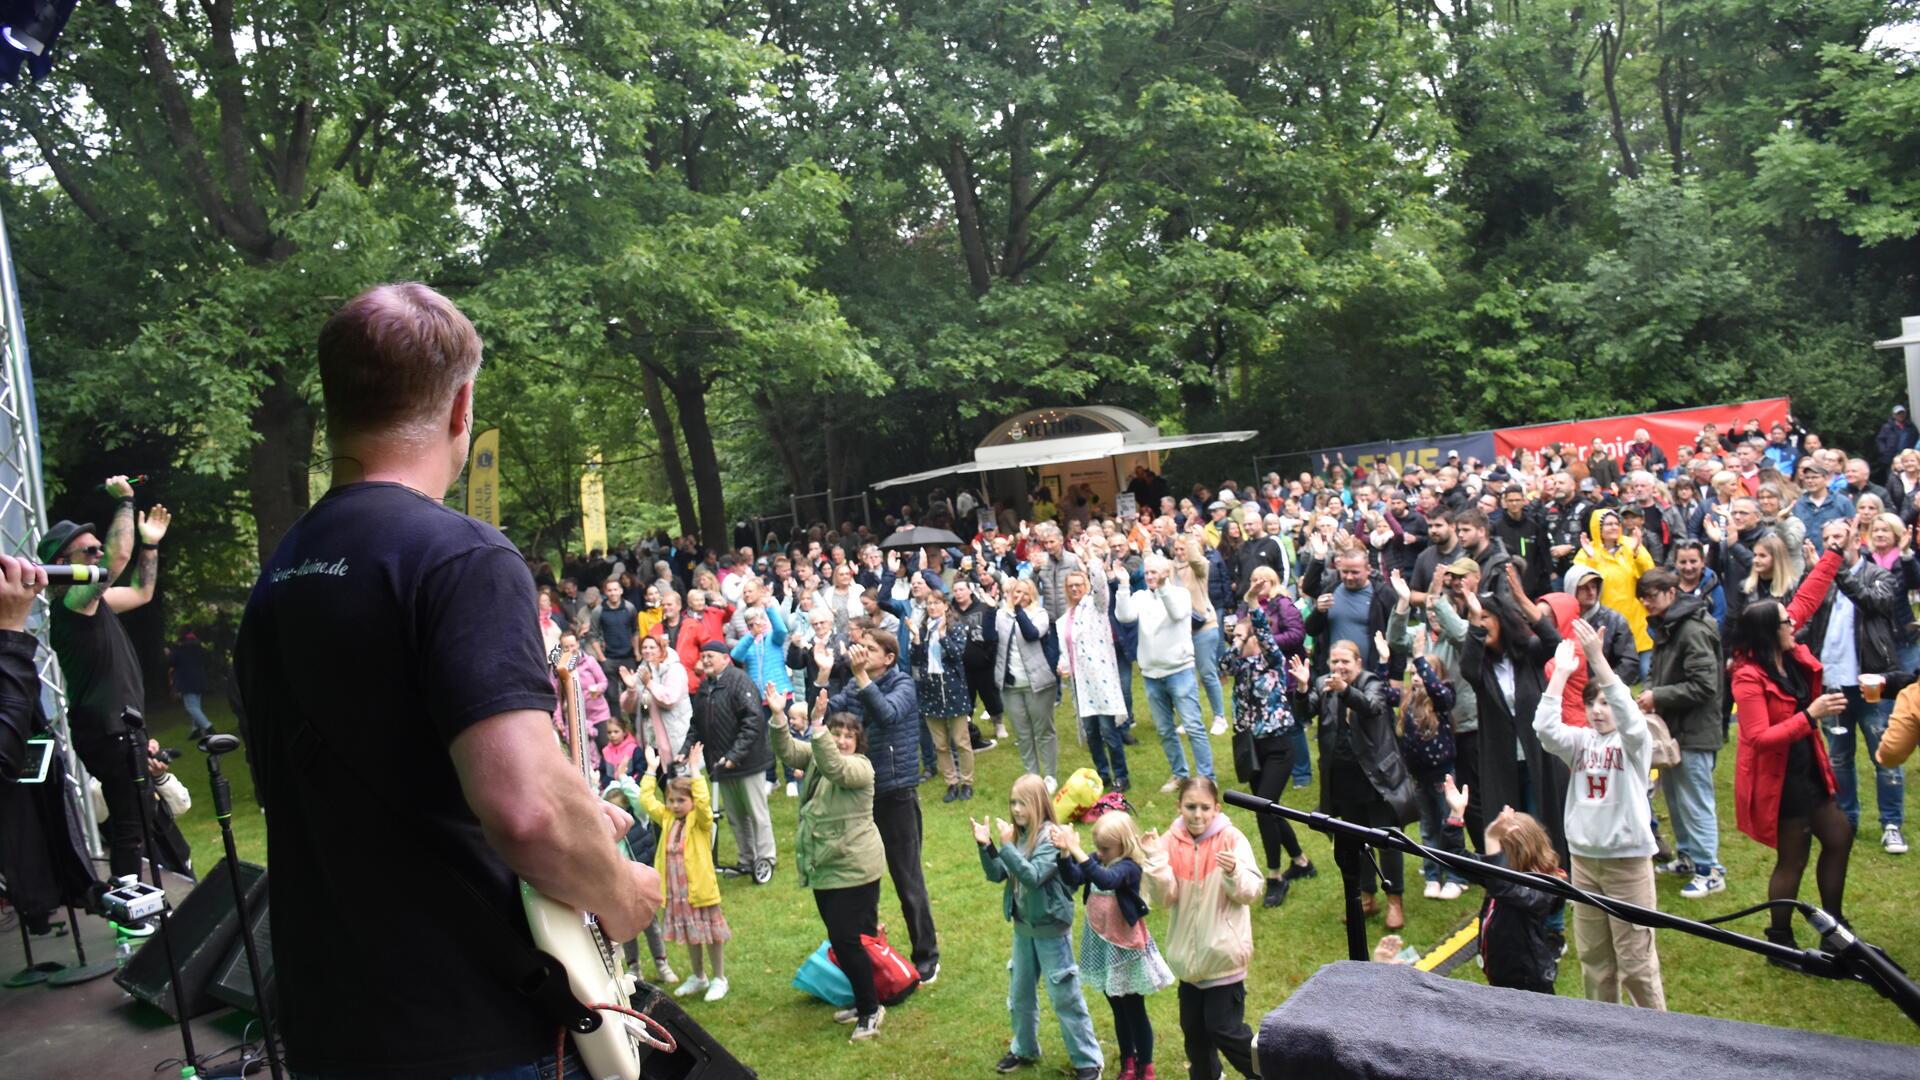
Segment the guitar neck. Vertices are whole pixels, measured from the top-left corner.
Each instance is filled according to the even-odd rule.
[[[597,790],[596,779],[587,750],[587,740],[592,736],[585,730],[583,693],[575,672],[577,665],[587,661],[577,652],[571,660],[561,659],[555,664],[560,690],[560,705],[567,736],[568,750],[571,761],[591,790]]]

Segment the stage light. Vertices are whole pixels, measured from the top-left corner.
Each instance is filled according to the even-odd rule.
[[[53,48],[78,0],[15,0],[4,5],[5,22],[0,22],[0,79],[10,84],[16,81],[23,65],[35,79],[43,76],[51,69],[54,55]]]

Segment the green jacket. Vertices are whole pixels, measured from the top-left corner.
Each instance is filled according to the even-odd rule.
[[[1058,876],[1056,850],[1043,832],[1030,855],[1024,854],[1018,843],[1003,846],[985,845],[979,848],[981,861],[988,880],[1004,883],[1003,911],[1006,918],[1015,923],[1016,931],[1037,937],[1060,937],[1070,932],[1074,915],[1074,904],[1071,888]]]
[[[1706,604],[1699,597],[1682,595],[1658,618],[1649,620],[1648,630],[1655,642],[1647,685],[1651,690],[1655,714],[1659,715],[1682,751],[1718,751],[1725,741],[1721,720],[1722,661],[1718,626]]]
[[[884,848],[873,818],[874,769],[866,756],[841,754],[830,732],[824,727],[812,738],[810,747],[793,739],[784,723],[769,724],[769,737],[775,756],[789,768],[805,768],[798,822],[796,865],[802,887],[813,889],[840,889],[879,881],[885,866]]]

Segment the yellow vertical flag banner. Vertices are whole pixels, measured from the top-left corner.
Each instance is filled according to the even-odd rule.
[[[491,428],[474,437],[470,453],[466,502],[466,511],[469,516],[482,520],[498,528],[501,523],[499,492],[499,460],[500,428]]]
[[[590,451],[588,463],[580,482],[584,544],[586,551],[606,551],[608,546],[605,515],[604,492],[600,453],[595,449]]]

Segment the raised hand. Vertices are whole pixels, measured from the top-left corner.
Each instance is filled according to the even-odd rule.
[[[1420,625],[1412,628],[1411,636],[1412,640],[1411,649],[1411,656],[1417,659],[1424,659],[1428,654],[1428,630],[1426,626]]]
[[[1140,845],[1143,852],[1150,856],[1163,854],[1164,851],[1161,838],[1157,829],[1149,829],[1140,837]]]
[[[769,681],[765,687],[765,702],[770,711],[775,715],[784,715],[785,704],[775,684]]]
[[[1604,651],[1604,643],[1598,631],[1584,619],[1575,619],[1572,625],[1574,635],[1589,664],[1596,669],[1605,664]]]
[[[995,822],[1000,839],[1001,845],[1010,845],[1014,843],[1016,836],[1016,831],[1014,825],[1003,819],[996,819]]]
[[[826,717],[828,706],[828,692],[824,689],[820,689],[817,694],[811,713],[811,719],[816,724],[822,722]]]
[[[969,818],[973,837],[977,845],[984,847],[991,843],[988,823],[983,820],[976,820]]]
[[[626,668],[622,667],[617,669],[619,676],[626,688],[631,689],[635,688],[646,668]]]
[[[1470,801],[1470,787],[1456,787],[1454,777],[1449,773],[1445,779],[1444,795],[1453,816],[1458,817],[1463,817]]]
[[[1236,872],[1237,862],[1234,852],[1230,849],[1222,849],[1216,853],[1216,863],[1224,874],[1232,875]]]
[[[1580,656],[1580,645],[1570,638],[1562,638],[1555,650],[1554,659],[1556,674],[1564,673],[1569,677],[1577,670]]]
[[[162,505],[156,505],[147,512],[138,516],[138,530],[141,541],[150,546],[158,544],[167,533],[171,520],[171,513]]]
[[[1383,661],[1390,655],[1390,646],[1384,631],[1376,631],[1373,636],[1373,643],[1376,661]]]
[[[1398,568],[1389,571],[1389,584],[1402,601],[1410,601],[1412,591],[1409,584],[1403,577]]]
[[[1288,659],[1288,670],[1296,686],[1303,690],[1311,684],[1311,668],[1303,657],[1295,656]]]

